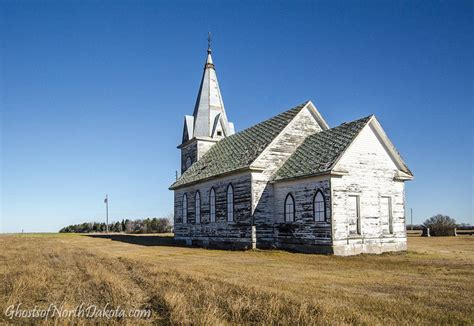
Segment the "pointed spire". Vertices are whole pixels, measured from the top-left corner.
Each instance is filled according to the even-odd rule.
[[[219,139],[223,137],[228,136],[234,133],[233,124],[228,121],[226,115],[223,101],[218,82],[216,73],[211,54],[211,38],[209,32],[208,39],[207,57],[202,78],[193,114],[193,128],[188,127],[185,133],[183,131],[183,142],[186,138],[190,139],[194,137],[207,137]],[[192,128],[192,134],[189,133]]]

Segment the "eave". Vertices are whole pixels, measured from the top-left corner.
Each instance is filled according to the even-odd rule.
[[[409,181],[414,179],[414,176],[406,173],[402,171],[399,170],[393,179],[395,181]]]

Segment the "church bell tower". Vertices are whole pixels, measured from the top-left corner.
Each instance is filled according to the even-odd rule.
[[[218,82],[215,68],[212,57],[210,33],[209,32],[208,43],[207,56],[194,110],[193,116],[186,115],[184,119],[182,142],[178,147],[181,151],[181,173],[184,173],[193,163],[197,161],[217,142],[223,138],[234,134],[234,125],[227,118],[221,93]]]

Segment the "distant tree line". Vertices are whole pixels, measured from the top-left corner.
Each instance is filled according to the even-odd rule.
[[[121,232],[134,234],[147,233],[167,233],[172,231],[172,218],[167,217],[163,218],[152,218],[131,220],[129,219],[123,219],[114,223],[109,223],[109,232]],[[90,222],[66,226],[59,231],[61,233],[87,233],[106,232],[106,223]]]

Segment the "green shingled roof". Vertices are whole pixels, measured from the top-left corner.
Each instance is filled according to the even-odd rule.
[[[308,102],[306,102],[293,108],[274,117],[221,140],[213,146],[201,159],[196,162],[187,170],[182,175],[177,181],[170,186],[170,189],[174,189],[196,182],[223,174],[249,167],[262,152],[301,110]]]
[[[344,152],[363,128],[368,122],[372,116],[369,116],[358,120],[343,124],[337,127],[313,134],[307,137],[303,143],[299,146],[295,152],[276,173],[273,180],[280,180],[289,179],[319,174],[330,171],[337,160]]]

